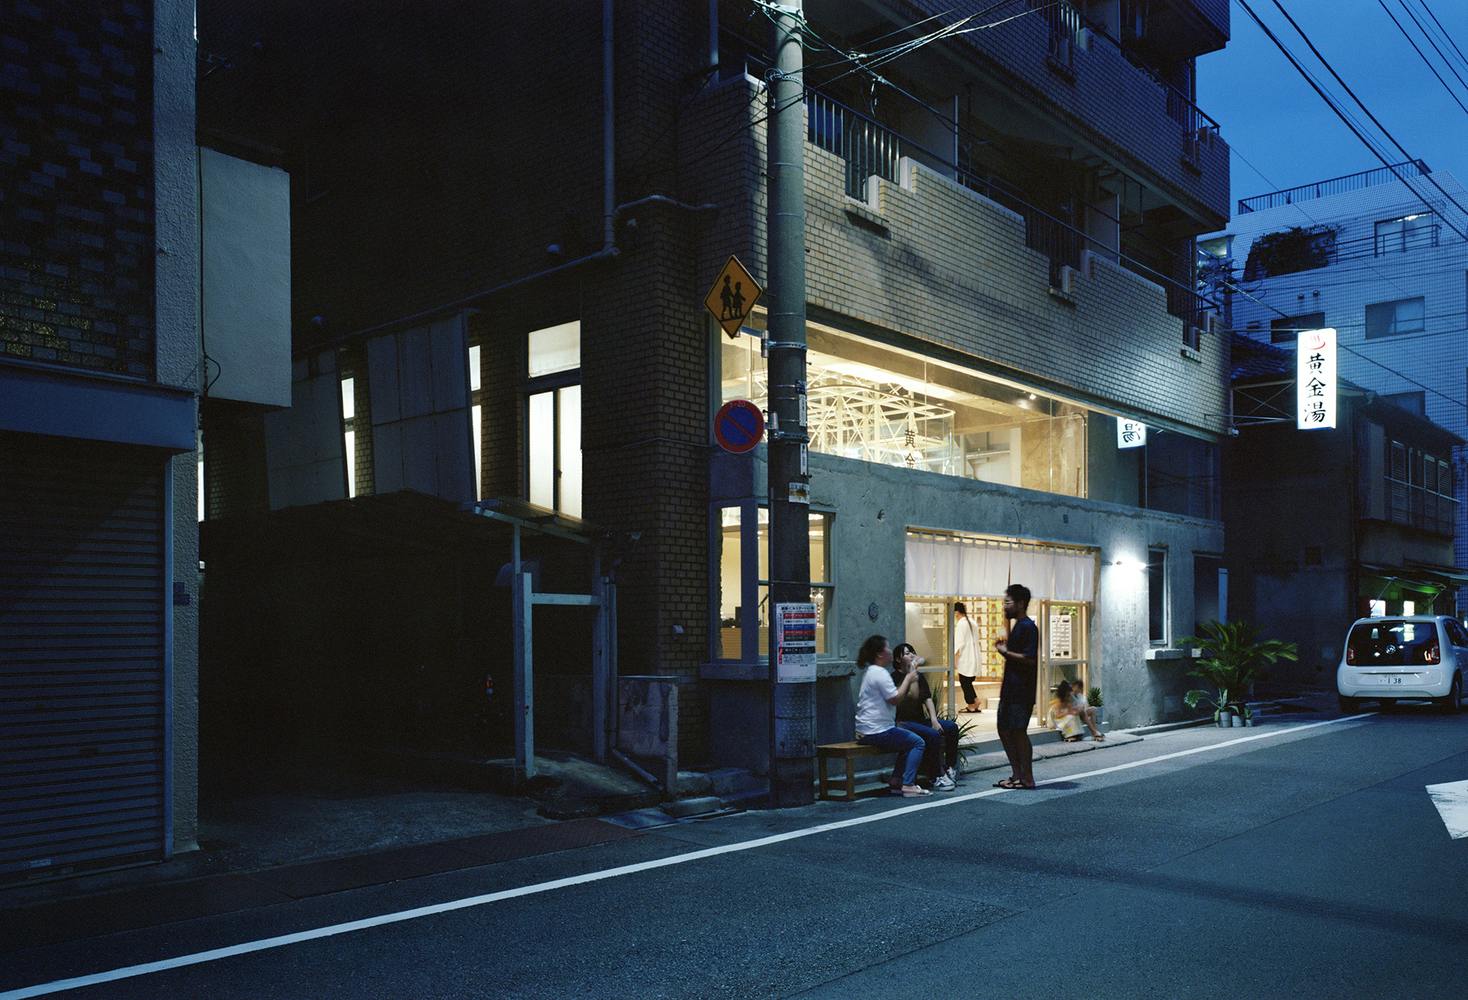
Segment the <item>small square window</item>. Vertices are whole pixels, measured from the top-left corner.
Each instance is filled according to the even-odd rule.
[[[1423,297],[1371,304],[1366,307],[1366,338],[1370,339],[1419,333],[1425,330],[1425,301]]]

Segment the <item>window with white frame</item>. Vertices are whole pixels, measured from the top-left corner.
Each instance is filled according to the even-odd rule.
[[[348,498],[357,496],[356,460],[355,378],[350,376],[340,379],[341,408],[347,493]]]
[[[768,509],[751,501],[719,507],[715,512],[718,543],[717,618],[713,656],[717,660],[752,662],[767,657],[772,612],[769,606]],[[835,586],[833,578],[830,543],[833,515],[825,512],[808,513],[811,588],[810,599],[817,612],[816,644],[818,656],[832,653],[834,639],[830,624],[834,608]]]
[[[530,502],[577,518],[582,514],[581,396],[580,373],[580,324],[578,320],[530,332],[528,336],[527,394],[527,460],[528,498]]]
[[[1419,333],[1425,331],[1425,301],[1423,297],[1405,299],[1371,304],[1366,307],[1365,337],[1369,339]]]
[[[480,344],[471,344],[468,349],[468,362],[471,404],[472,439],[475,493],[476,498],[483,498],[482,459],[482,385],[481,365],[482,349]]]
[[[1375,255],[1380,256],[1392,253],[1399,253],[1418,248],[1437,246],[1439,227],[1434,223],[1432,213],[1419,213],[1388,220],[1379,221],[1375,225]]]

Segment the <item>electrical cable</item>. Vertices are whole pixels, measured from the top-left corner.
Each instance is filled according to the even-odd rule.
[[[1284,7],[1280,0],[1271,0],[1324,67],[1367,116],[1376,127],[1400,152],[1406,160],[1416,160],[1370,110],[1323,55],[1311,39]],[[1293,55],[1253,11],[1246,0],[1237,0],[1302,74],[1304,71]],[[1425,178],[1468,218],[1468,210],[1448,193],[1429,173]],[[1443,215],[1444,222],[1461,237],[1468,241],[1468,234],[1458,229]],[[1370,146],[1383,163],[1395,171],[1395,166],[1387,161],[1374,146]],[[1336,110],[1323,90],[1317,88],[1317,92]],[[1399,178],[1408,189],[1418,194],[1404,178]],[[1424,205],[1428,205],[1427,199],[1422,198]],[[1358,136],[1365,142],[1365,138],[1358,132]]]
[[[1453,100],[1468,116],[1468,108],[1442,76],[1408,32],[1392,13],[1383,0],[1378,1],[1383,10],[1402,34]],[[1403,2],[1402,7],[1427,39],[1430,44],[1461,84],[1468,87],[1461,76],[1446,58],[1436,43],[1426,31],[1411,10]]]
[[[1458,45],[1442,23],[1426,0],[1418,0],[1420,5],[1437,26],[1443,38],[1456,53],[1464,66],[1468,69],[1468,57]]]

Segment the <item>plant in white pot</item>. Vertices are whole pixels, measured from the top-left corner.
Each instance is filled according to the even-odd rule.
[[[1193,709],[1202,701],[1214,707],[1214,720],[1221,726],[1237,724],[1251,724],[1249,711],[1243,701],[1252,683],[1279,660],[1296,661],[1297,644],[1270,639],[1261,640],[1255,627],[1246,621],[1223,623],[1213,621],[1200,626],[1200,635],[1180,640],[1183,645],[1198,647],[1199,653],[1187,675],[1201,678],[1212,684],[1213,690],[1195,689],[1185,693],[1184,702]]]

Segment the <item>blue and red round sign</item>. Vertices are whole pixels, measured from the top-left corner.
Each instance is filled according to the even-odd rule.
[[[764,415],[760,408],[748,400],[737,399],[724,404],[718,411],[714,420],[714,433],[717,441],[724,450],[736,454],[743,454],[755,448],[762,439],[765,427]]]

